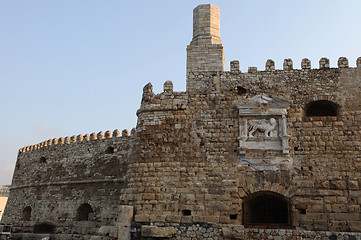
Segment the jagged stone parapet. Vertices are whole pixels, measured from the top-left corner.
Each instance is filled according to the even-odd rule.
[[[319,60],[319,69],[329,69],[330,67],[330,61],[329,59],[324,57]],[[294,70],[293,61],[292,59],[284,59],[283,68],[284,71]],[[311,62],[312,61],[307,58],[303,58],[301,62],[301,69],[304,70],[308,70],[312,69],[311,66]],[[341,68],[349,68],[349,62],[347,58],[345,57],[340,57],[338,60],[338,67]],[[276,70],[275,67],[275,63],[272,59],[268,59],[265,64],[265,71],[272,71]],[[237,73],[237,63],[233,61],[231,61],[231,65],[230,72],[233,73]],[[255,67],[249,67],[248,69],[248,73],[253,73],[257,72],[257,68]],[[357,67],[361,67],[361,57],[359,57],[356,62]]]
[[[91,133],[90,136],[90,140],[97,140],[97,134],[95,133]]]
[[[89,134],[85,134],[84,137],[84,141],[85,141],[89,142],[90,140],[90,135]]]
[[[272,59],[268,59],[266,62],[265,66],[265,70],[268,71],[274,71],[275,69],[275,63]]]
[[[345,57],[340,57],[338,60],[338,67],[341,68],[348,68],[349,66],[349,62],[347,58]]]
[[[153,87],[151,83],[150,82],[144,86],[143,89],[143,95],[145,95],[153,93]]]
[[[128,137],[129,135],[129,130],[128,129],[124,129],[122,132],[122,137]]]
[[[163,91],[166,93],[173,93],[173,85],[172,81],[166,81],[163,86]]]
[[[293,70],[293,63],[292,59],[284,59],[283,68],[285,70]]]
[[[136,128],[132,128],[131,131],[131,136],[134,136],[136,133]]]
[[[356,64],[357,68],[361,68],[361,57],[358,57],[356,61]]]
[[[311,69],[311,61],[307,58],[303,58],[301,62],[301,68],[304,69]]]
[[[230,71],[234,73],[239,73],[240,71],[240,64],[238,60],[234,60],[230,62]]]
[[[112,138],[112,134],[111,131],[107,130],[105,133],[105,138],[107,139]]]
[[[112,131],[107,130],[104,135],[102,131],[101,130],[98,134],[94,134],[96,133],[82,135],[82,134],[77,135],[70,136],[72,137],[66,136],[64,139],[63,137],[51,139],[41,142],[41,143],[20,148],[19,151],[20,153],[29,152],[34,150],[38,150],[43,148],[52,146],[54,145],[73,144],[85,142],[89,142],[91,140],[100,140],[105,139],[116,138],[121,136],[125,137],[130,136],[129,131],[126,129],[123,130],[121,134],[118,129],[115,129],[112,135]],[[131,131],[131,136],[135,135],[136,131],[135,127]]]
[[[153,91],[153,87],[151,83],[149,83],[145,85],[143,89],[142,102],[142,103],[145,102],[149,102],[152,98],[155,95]]]
[[[117,129],[116,128],[113,132],[113,136],[114,138],[119,137],[120,137],[120,131]]]
[[[83,142],[84,137],[82,136],[84,135],[80,134],[77,136],[77,142],[81,143],[82,142]]]
[[[330,67],[330,63],[329,59],[324,57],[325,58],[321,58],[319,61],[319,69],[329,69]]]
[[[249,67],[248,69],[248,73],[257,73],[258,69],[257,71],[257,67]]]
[[[100,131],[97,135],[97,139],[104,139],[104,135],[102,131]]]

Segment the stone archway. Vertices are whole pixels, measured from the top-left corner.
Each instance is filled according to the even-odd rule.
[[[242,206],[243,210],[243,224],[246,225],[268,227],[291,226],[291,219],[290,202],[286,197],[275,192],[267,191],[260,191],[252,194],[245,199]]]

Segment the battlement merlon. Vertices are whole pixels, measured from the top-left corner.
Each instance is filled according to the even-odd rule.
[[[223,47],[220,35],[220,17],[219,8],[210,4],[204,4],[197,7],[193,10],[193,38],[191,42],[187,47],[187,76],[189,72],[207,71],[225,71],[225,59]],[[187,78],[187,90],[191,90],[193,83],[188,81],[188,76]]]

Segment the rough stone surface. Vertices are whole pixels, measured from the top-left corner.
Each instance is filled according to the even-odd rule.
[[[167,238],[171,237],[177,233],[177,230],[173,227],[166,227],[148,226],[142,226],[141,232],[141,236],[144,237],[158,237]]]
[[[339,59],[340,68],[330,68],[329,59],[321,58],[319,69],[311,69],[311,62],[306,59],[302,60],[301,69],[294,69],[291,61],[285,61],[285,70],[274,70],[274,62],[268,60],[264,72],[251,67],[248,73],[238,72],[238,62],[232,62],[231,71],[224,71],[224,55],[219,33],[219,9],[211,5],[200,5],[195,11],[193,40],[187,49],[187,92],[174,92],[171,82],[165,82],[164,92],[155,94],[150,83],[144,87],[141,105],[137,113],[138,119],[136,129],[132,130],[130,136],[128,130],[109,132],[54,139],[20,149],[8,201],[2,221],[13,223],[15,235],[25,240],[37,239],[41,236],[49,236],[55,239],[122,239],[121,228],[133,239],[138,239],[162,235],[174,239],[352,239],[361,239],[361,212],[361,78],[360,57],[357,61],[357,68],[347,66],[346,58]],[[278,196],[286,205],[287,223],[279,225],[248,223],[248,208],[255,196],[269,196]],[[327,111],[319,116],[309,112],[313,105],[319,103],[335,110],[332,114]],[[51,233],[34,233],[37,226],[52,225]],[[123,220],[119,206],[127,206],[135,211],[127,211]],[[85,216],[79,209],[89,209]],[[318,111],[323,111],[325,107],[319,107]]]

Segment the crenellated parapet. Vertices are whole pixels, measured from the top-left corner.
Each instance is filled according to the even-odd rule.
[[[142,102],[140,109],[137,111],[137,115],[138,115],[144,112],[168,111],[183,110],[186,108],[187,102],[187,96],[186,92],[173,92],[173,85],[172,81],[166,81],[163,86],[163,92],[156,95],[153,91],[153,87],[151,83],[146,84],[143,89]]]
[[[317,69],[324,70],[330,69],[330,61],[328,58],[324,57],[319,60],[319,68]],[[283,69],[277,70],[280,71],[280,70],[289,71],[294,70],[293,60],[291,59],[284,59],[283,65]],[[230,62],[230,72],[233,73],[240,73],[240,64],[238,60],[234,60]],[[350,68],[348,59],[345,57],[340,57],[337,62],[338,69],[339,68]],[[275,71],[276,69],[274,60],[270,59],[268,59],[265,64],[265,68],[264,71]],[[308,58],[304,58],[301,62],[301,69],[303,70],[307,70],[311,69],[311,62]],[[248,67],[248,73],[255,73],[259,71],[256,67]],[[361,66],[361,57],[359,57],[356,61],[356,68],[360,68]]]
[[[61,145],[78,144],[85,143],[93,141],[97,141],[105,139],[125,138],[136,135],[136,130],[137,129],[133,128],[130,134],[128,129],[124,129],[121,134],[118,129],[115,129],[112,134],[112,132],[108,130],[105,133],[105,134],[101,131],[97,133],[86,134],[82,135],[82,134],[71,136],[62,137],[58,138],[50,139],[37,144],[27,146],[19,149],[19,153],[22,153],[29,152],[42,149],[51,146],[57,145]]]

